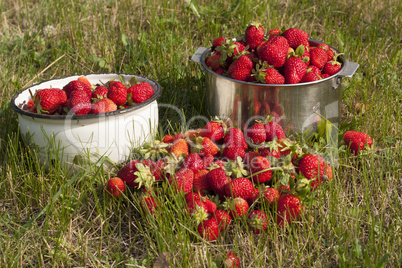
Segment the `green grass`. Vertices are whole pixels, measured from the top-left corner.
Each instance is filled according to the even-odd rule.
[[[402,2],[398,1],[280,1],[213,1],[158,1],[154,0],[132,1],[0,1],[0,263],[2,267],[39,266],[152,267],[158,256],[165,256],[171,267],[210,267],[226,251],[233,250],[240,256],[242,267],[397,267],[402,266],[402,147],[401,138],[402,122],[401,41]],[[343,104],[341,133],[349,129],[368,132],[376,142],[376,150],[364,156],[352,157],[341,151],[339,167],[335,169],[335,179],[318,192],[317,201],[308,206],[302,219],[284,232],[272,224],[264,235],[256,236],[236,224],[215,242],[210,243],[197,239],[196,230],[185,216],[179,205],[183,200],[179,195],[176,200],[161,196],[163,221],[141,215],[136,191],[130,191],[124,199],[111,199],[103,190],[106,181],[115,171],[104,166],[91,168],[76,177],[67,173],[57,163],[49,171],[36,161],[34,149],[24,144],[19,136],[17,116],[9,104],[12,96],[24,87],[36,82],[69,75],[108,72],[131,73],[148,77],[159,82],[164,90],[158,102],[178,106],[187,119],[204,114],[204,75],[199,65],[189,60],[198,47],[209,46],[211,40],[221,35],[234,36],[244,31],[247,22],[259,20],[267,28],[298,27],[310,33],[311,38],[326,42],[344,52],[347,59],[361,64],[354,77],[343,79]],[[169,109],[160,108],[160,129],[165,132],[172,128],[178,129],[179,117]],[[365,113],[356,113],[355,106],[358,102],[367,106]]]

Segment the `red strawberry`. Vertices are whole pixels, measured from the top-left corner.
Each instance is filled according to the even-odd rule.
[[[216,71],[222,68],[223,66],[221,64],[220,57],[221,59],[221,54],[212,53],[207,59],[205,63],[209,67],[214,71]]]
[[[262,45],[261,46],[258,51],[258,56],[262,61],[266,61],[268,65],[272,65],[274,68],[278,68],[282,66],[285,62],[289,47],[288,41],[284,37],[280,36],[272,36],[269,40]]]
[[[142,163],[138,160],[133,160],[127,164],[120,169],[117,174],[117,177],[121,178],[127,185],[131,187],[135,187],[139,185],[135,182],[135,181],[137,177],[134,173],[137,171],[136,163]]]
[[[144,102],[152,97],[154,91],[151,85],[147,82],[140,82],[140,83],[133,85],[127,89],[127,96],[130,97],[131,95],[131,99],[134,103],[138,104]]]
[[[290,223],[294,220],[300,215],[302,210],[302,206],[299,198],[298,197],[291,194],[283,194],[279,199],[277,203],[277,223],[280,227],[285,225],[283,224]]]
[[[185,194],[185,199],[186,203],[189,203],[193,201],[199,200],[203,197],[200,193],[194,192],[189,192]]]
[[[272,29],[269,31],[269,35],[271,36],[274,35],[280,35],[281,34],[281,30],[279,29]]]
[[[250,228],[254,233],[258,234],[266,230],[268,226],[268,218],[265,212],[261,210],[255,210],[251,211],[247,218],[247,223]]]
[[[181,133],[180,133],[173,135],[169,135],[169,134],[164,136],[163,141],[165,143],[172,143],[181,138],[183,138],[183,134]]]
[[[170,150],[171,154],[175,155],[177,157],[183,156],[181,155],[187,156],[189,152],[189,149],[187,141],[182,138],[178,138],[173,144]]]
[[[231,64],[233,60],[236,55],[240,55],[245,49],[245,47],[241,42],[237,41],[230,40],[226,43],[221,45],[215,48],[216,51],[220,52],[222,56],[220,59],[222,67],[226,64]]]
[[[215,69],[215,73],[220,75],[224,75],[227,76],[225,75],[226,71],[225,68],[222,67],[220,68],[216,70]]]
[[[260,192],[258,188],[254,188],[253,191],[252,195],[248,198],[246,200],[250,207],[257,199],[258,201],[259,195],[260,197]]]
[[[272,176],[272,172],[271,170],[265,171],[264,170],[271,168],[271,166],[270,162],[266,157],[260,156],[256,156],[251,162],[249,168],[252,178],[253,181],[259,183],[264,183],[270,180]]]
[[[173,143],[174,140],[173,139],[172,135],[167,134],[167,135],[164,136],[162,140],[164,143]]]
[[[311,72],[306,72],[304,76],[302,78],[300,82],[303,83],[311,82],[320,80],[321,78],[320,76],[315,73]]]
[[[279,148],[273,148],[274,146],[271,148],[271,146],[269,145],[266,147],[259,147],[258,150],[259,155],[265,157],[269,156],[274,157],[278,159],[279,159],[281,155],[280,152]]]
[[[145,159],[141,161],[141,163],[149,167],[149,170],[153,177],[154,177],[155,181],[160,181],[163,179],[162,175],[164,167],[165,166],[164,159],[160,159],[156,161],[156,162],[151,159]]]
[[[197,230],[201,237],[207,240],[208,241],[215,241],[217,238],[219,234],[219,229],[218,224],[215,218],[213,217],[210,218],[204,221],[198,225]]]
[[[30,108],[34,107],[35,109],[36,107],[37,113],[52,114],[53,114],[62,107],[67,100],[67,99],[66,95],[64,91],[58,88],[46,88],[36,92],[33,99],[34,104],[35,105]]]
[[[274,188],[266,186],[262,189],[263,199],[266,202],[270,205],[274,205],[278,200],[280,196],[280,194],[278,190]]]
[[[92,95],[92,90],[90,86],[85,83],[82,82],[77,80],[72,80],[74,81],[71,81],[63,87],[63,89],[66,93],[67,97],[68,100],[71,96],[71,93],[74,91],[78,90],[82,90],[88,94],[90,98]]]
[[[266,139],[266,133],[265,128],[263,123],[256,123],[251,127],[247,129],[246,130],[246,136],[255,144],[259,144],[265,141]]]
[[[299,83],[306,72],[307,68],[306,64],[303,61],[303,60],[297,57],[291,57],[286,60],[286,61],[283,68],[284,68],[284,75],[286,83],[287,84],[294,84]]]
[[[195,214],[200,213],[204,214],[204,215],[208,213],[207,210],[207,208],[203,201],[201,201],[201,199],[192,199],[187,200],[187,194],[186,197],[186,201],[187,209],[190,214]],[[202,217],[201,214],[200,216]]]
[[[199,154],[195,153],[191,153],[187,155],[183,162],[183,166],[187,168],[189,168],[195,173],[204,168],[204,164]]]
[[[112,177],[114,178],[110,178],[107,182],[106,188],[107,190],[112,196],[117,197],[121,195],[121,194],[125,192],[125,185],[122,179],[118,177]]]
[[[125,104],[127,100],[127,90],[126,86],[122,83],[118,81],[109,81],[108,86],[108,90],[107,97],[117,104],[117,106],[120,106]]]
[[[301,45],[296,49],[296,52],[294,53],[298,54],[299,52],[301,58],[306,65],[307,66],[311,65],[310,64],[310,50],[309,46],[305,46]],[[300,50],[304,53],[302,53],[298,50]]]
[[[243,161],[247,168],[248,167],[250,166],[251,162],[255,157],[260,155],[258,151],[250,151],[248,152],[247,152],[243,160]]]
[[[220,37],[215,39],[212,41],[212,48],[215,49],[215,48],[223,45],[226,44],[226,38],[224,37]]]
[[[216,212],[217,208],[217,204],[214,202],[205,197],[205,198],[202,199],[202,200],[204,203],[207,209],[207,212],[211,214],[214,214]]]
[[[244,215],[246,215],[249,208],[249,206],[246,200],[240,197],[236,197],[238,198],[231,198],[225,201],[224,206],[229,212],[232,217],[241,217]]]
[[[97,86],[93,92],[92,93],[92,98],[97,99],[105,98],[107,96],[108,88],[104,86]]]
[[[240,177],[233,180],[225,186],[225,195],[227,196],[234,197],[232,198],[240,197],[244,199],[247,199],[253,195],[254,191],[254,186],[252,182],[248,179],[243,177]]]
[[[217,141],[221,140],[224,136],[226,125],[222,120],[217,119],[213,119],[213,120],[207,122],[205,126],[203,127],[199,133],[199,136],[203,137],[207,137],[213,141]]]
[[[111,100],[107,98],[104,98],[92,104],[91,113],[94,114],[104,113],[109,112],[116,111],[117,109],[117,107],[115,103]]]
[[[147,192],[147,191],[143,193],[142,193],[140,197],[140,205],[142,210],[145,214],[149,214],[155,216],[156,214],[156,212],[159,206],[159,202],[158,204],[157,199],[156,201],[152,192]]]
[[[290,47],[294,49],[297,49],[300,45],[309,46],[309,41],[308,43],[309,37],[308,33],[300,29],[296,28],[289,28],[283,32],[282,36],[286,38],[288,42]]]
[[[246,46],[247,44],[250,49],[255,49],[260,44],[264,37],[265,33],[263,28],[260,23],[254,22],[253,22],[246,28],[245,32]]]
[[[251,72],[253,68],[253,63],[252,61],[248,55],[242,55],[231,63],[228,69],[229,76],[234,79],[237,80],[243,81],[247,81],[251,75]]]
[[[225,193],[225,188],[228,183],[230,183],[231,179],[226,174],[225,170],[222,168],[216,168],[210,171],[209,171],[207,175],[206,174],[206,179],[209,186],[213,191],[221,197],[224,197]]]
[[[276,69],[271,66],[269,66],[265,68],[259,68],[255,69],[252,75],[253,76],[255,77],[258,82],[266,84],[283,84],[285,83],[285,79],[281,73]]]
[[[313,180],[314,184],[314,188],[312,189],[315,189],[321,181],[321,176],[325,175],[326,171],[324,168],[325,163],[323,158],[317,155],[309,154],[302,156],[302,158],[298,164],[298,172],[299,172],[305,177],[310,180]]]
[[[236,146],[241,147],[245,150],[249,149],[243,133],[240,128],[232,127],[228,129],[223,139],[223,143],[228,145],[229,144],[233,144]]]
[[[231,252],[228,252],[224,260],[223,261],[223,267],[226,268],[236,268],[240,267],[240,261],[238,256]]]
[[[214,160],[215,160],[213,155],[211,154],[204,154],[202,157],[202,159],[204,163],[204,168],[206,169],[208,168],[213,164]]]
[[[285,132],[284,131],[282,127],[278,123],[271,121],[272,122],[268,122],[264,125],[266,134],[266,139],[265,141],[269,142],[274,140],[276,138],[278,142],[286,138]]]
[[[365,149],[365,147],[371,147],[373,143],[371,137],[367,134],[363,132],[352,131],[348,131],[344,134],[343,139],[347,147],[348,146],[349,147],[351,152],[355,155],[356,155],[361,151]]]
[[[307,72],[312,72],[320,76],[322,75],[321,71],[318,67],[313,65],[309,65],[306,71]]]
[[[67,104],[67,108],[72,112],[77,115],[83,115],[88,114],[91,110],[91,95],[89,95],[83,90],[75,90],[70,94],[70,98]]]
[[[132,160],[120,169],[117,174],[117,177],[121,178],[129,187],[138,188],[144,187],[148,188],[152,187],[153,182],[155,181],[155,177],[151,173],[149,166],[145,165],[139,160]]]
[[[202,169],[194,173],[193,186],[193,191],[197,193],[205,194],[211,190],[211,189],[209,186],[207,179],[207,175],[209,171],[205,169]]]
[[[323,73],[328,75],[331,76],[337,73],[341,70],[342,66],[342,64],[338,61],[336,59],[334,55],[334,59],[331,60],[326,63],[323,68]]]
[[[183,167],[178,171],[169,179],[169,183],[175,187],[176,191],[182,191],[186,193],[192,191],[194,177],[194,173],[191,169]]]
[[[219,148],[210,138],[206,137],[196,137],[194,140],[194,144],[192,144],[191,149],[192,152],[198,152],[201,156],[208,155],[214,156],[219,153]]]
[[[320,47],[312,47],[310,51],[310,64],[311,64],[319,68],[320,69],[322,69],[328,60],[328,56],[325,50]]]
[[[333,59],[334,55],[334,51],[326,44],[325,43],[321,43],[316,47],[320,47],[326,51],[328,57],[328,61],[332,59]]]
[[[232,221],[232,218],[229,213],[224,210],[220,209],[217,209],[213,215],[213,216],[216,220],[218,224],[220,232],[224,231],[230,225]]]
[[[327,180],[332,180],[333,177],[332,168],[331,166],[324,162],[322,164],[322,168],[323,172],[324,173],[320,174],[320,177],[317,176],[317,178],[311,182],[311,189],[317,189],[319,185],[324,179],[324,178]]]
[[[244,149],[244,148],[239,146],[234,143],[228,143],[230,144],[225,144],[222,151],[222,157],[223,157],[230,160],[234,160],[238,157],[244,158],[242,157],[244,157],[246,153]]]

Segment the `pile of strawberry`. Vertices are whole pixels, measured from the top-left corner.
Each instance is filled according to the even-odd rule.
[[[338,57],[343,53],[338,53],[325,43],[321,43],[316,46],[310,45],[308,33],[298,28],[289,28],[283,31],[279,29],[271,29],[267,34],[263,27],[260,23],[251,23],[247,27],[244,33],[234,40],[226,37],[220,37],[213,40],[211,49],[212,53],[205,59],[205,63],[210,69],[218,74],[226,76],[236,80],[268,84],[291,84],[311,82],[332,76],[341,70],[342,64],[338,61]]]
[[[123,76],[119,76],[118,82],[113,79],[103,84],[98,84],[92,85],[84,75],[77,79],[69,82],[62,89],[58,88],[46,88],[38,90],[33,95],[31,92],[31,97],[24,109],[37,114],[62,115],[77,115],[96,114],[110,112],[136,105],[145,101],[152,97],[154,91],[151,85],[147,81],[139,82],[134,76],[127,82]]]
[[[235,218],[244,218],[248,229],[256,233],[264,232],[269,224],[287,225],[298,219],[304,208],[303,203],[325,182],[333,179],[333,169],[320,155],[308,152],[301,145],[287,137],[280,124],[267,120],[263,122],[259,121],[247,128],[240,129],[232,125],[230,120],[222,120],[217,118],[206,123],[203,128],[189,130],[184,133],[164,136],[161,140],[155,140],[145,144],[139,151],[142,159],[131,160],[119,169],[115,177],[109,180],[106,187],[109,193],[116,197],[122,194],[127,186],[134,189],[140,189],[141,197],[140,202],[143,212],[158,217],[161,195],[171,194],[184,196],[186,205],[183,209],[194,221],[194,227],[202,238],[213,241],[230,226]],[[367,146],[371,146],[372,141],[366,134],[350,131],[345,134],[345,141],[356,154]]]

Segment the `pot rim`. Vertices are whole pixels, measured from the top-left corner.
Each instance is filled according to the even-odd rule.
[[[10,102],[13,109],[20,115],[24,115],[29,117],[47,119],[55,120],[76,119],[82,120],[108,116],[118,115],[127,113],[136,110],[140,109],[146,106],[156,100],[160,97],[162,93],[162,89],[159,83],[152,79],[137,75],[132,74],[120,73],[90,73],[88,74],[84,74],[68,76],[60,77],[40,82],[30,86],[24,88],[16,93],[12,98]],[[89,76],[91,75],[113,75],[120,76],[118,75],[129,76],[134,76],[137,78],[143,78],[144,80],[140,81],[151,81],[155,85],[154,92],[151,98],[139,104],[127,108],[105,113],[94,114],[80,115],[56,115],[38,114],[30,112],[24,110],[19,107],[20,104],[15,103],[20,94],[33,87],[55,80],[60,80],[76,76]]]
[[[206,65],[205,60],[207,54],[211,52],[212,47],[209,47],[202,53],[201,58],[201,62],[200,62],[203,68],[213,75],[229,80],[233,82],[247,85],[267,87],[298,87],[307,85],[311,85],[320,83],[333,79],[337,77],[343,72],[346,67],[347,62],[345,57],[344,54],[340,55],[342,64],[342,67],[339,72],[331,76],[316,81],[300,83],[292,84],[269,84],[250,82],[242,81],[233,79],[229,77],[221,75],[213,71]],[[317,44],[325,43],[313,39],[309,39],[310,44],[311,43]],[[340,51],[333,47],[328,45],[328,46],[336,51],[336,53],[340,53]]]

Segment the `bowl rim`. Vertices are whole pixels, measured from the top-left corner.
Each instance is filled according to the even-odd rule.
[[[59,77],[39,82],[32,85],[24,88],[17,92],[12,98],[10,102],[13,109],[19,114],[35,118],[49,119],[54,120],[77,119],[82,120],[87,119],[91,119],[100,117],[118,115],[127,113],[136,110],[140,109],[146,106],[156,100],[160,97],[162,93],[162,89],[159,83],[152,79],[142,76],[133,74],[121,73],[89,73],[87,74],[81,74]],[[151,81],[155,85],[154,92],[151,98],[141,103],[134,106],[127,107],[127,108],[105,113],[94,114],[78,115],[53,115],[32,113],[21,108],[15,102],[19,95],[26,91],[35,86],[36,87],[41,84],[56,80],[60,80],[72,77],[89,76],[91,75],[115,75],[117,78],[119,75],[126,76],[134,76],[137,78],[142,78],[141,82],[146,81]]]

